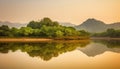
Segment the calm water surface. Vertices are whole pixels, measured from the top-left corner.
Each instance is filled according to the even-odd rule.
[[[120,41],[118,40],[93,40],[89,41],[63,41],[49,42],[45,42],[27,43],[6,43],[4,42],[0,43],[0,69],[120,69]]]

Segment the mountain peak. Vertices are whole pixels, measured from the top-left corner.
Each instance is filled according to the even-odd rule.
[[[90,18],[86,20],[91,20],[95,21],[97,19],[93,18]]]
[[[81,30],[85,30],[92,33],[103,32],[110,28],[116,29],[120,29],[120,22],[118,22],[110,24],[106,24],[103,22],[99,20],[92,18],[90,18],[88,19],[81,24],[75,27],[76,29]]]
[[[105,23],[99,20],[92,18],[90,18],[88,19],[81,24],[88,24],[86,25],[90,24],[88,25],[92,24],[90,25],[94,24],[94,26],[98,24],[101,25],[105,25]]]
[[[89,32],[103,32],[101,31],[106,30],[106,24],[103,22],[99,20],[97,20],[93,18],[90,18],[85,21],[80,25],[76,27],[76,29],[83,30],[85,30]]]

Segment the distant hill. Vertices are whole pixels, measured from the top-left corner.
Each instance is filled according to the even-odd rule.
[[[108,29],[109,28],[120,29],[120,22],[115,22],[117,23],[107,24]]]
[[[89,32],[95,33],[98,32],[102,32],[108,29],[108,28],[119,29],[120,29],[120,22],[111,24],[107,24],[99,20],[93,19],[89,19],[87,20],[81,24],[77,26],[75,26],[76,29],[81,30],[85,30]]]
[[[107,26],[104,22],[94,19],[89,19],[87,20],[80,25],[76,26],[76,29],[83,30],[85,30],[89,32],[101,32],[105,30],[106,30],[106,26]]]
[[[69,23],[65,22],[67,23],[63,22],[65,23],[58,23],[63,26],[72,27],[77,26],[75,24]]]
[[[8,25],[10,27],[14,27],[18,28],[27,26],[27,23],[23,24],[19,23],[13,23],[6,21],[4,22],[0,21],[0,26],[4,25]],[[70,27],[68,26],[73,27],[75,26],[75,25],[71,23],[59,23],[60,25]]]
[[[27,24],[28,23],[24,24],[17,23],[13,23],[6,21],[4,22],[0,21],[0,26],[4,25],[8,25],[10,28],[13,27],[20,28],[21,27],[25,27]]]

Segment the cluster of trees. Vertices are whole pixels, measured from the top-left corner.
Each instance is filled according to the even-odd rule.
[[[91,36],[95,37],[120,37],[120,30],[110,29],[108,29],[104,32],[100,33],[96,33]]]
[[[59,25],[59,23],[55,21],[52,21],[52,20],[48,18],[45,18],[39,21],[34,21],[28,22],[30,23],[26,26],[28,27],[21,27],[20,29],[16,28],[12,27],[14,28],[9,28],[8,26],[4,25],[3,24],[0,28],[0,36],[3,37],[40,37],[55,38],[73,38],[71,39],[75,38],[79,38],[83,36],[86,37],[90,36],[89,35],[89,33],[83,30],[79,31],[78,32],[75,28],[71,27],[67,27]]]
[[[16,50],[21,50],[22,52],[26,52],[29,56],[34,57],[39,57],[45,61],[47,61],[53,58],[54,57],[60,56],[59,55],[67,52],[72,51],[79,47],[84,47],[88,44],[90,43],[87,41],[84,42],[75,42],[71,43],[63,42],[59,43],[61,42],[45,42],[41,43],[43,42],[39,43],[0,43],[0,53],[7,53],[11,50],[13,52],[18,51]]]

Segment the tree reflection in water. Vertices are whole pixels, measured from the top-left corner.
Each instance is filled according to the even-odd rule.
[[[32,57],[39,57],[44,60],[47,61],[51,59],[52,57],[56,57],[63,53],[64,53],[75,50],[77,47],[84,47],[89,44],[89,41],[87,40],[83,40],[85,41],[61,41],[47,42],[41,42],[37,43],[39,42],[33,43],[3,43],[5,42],[0,43],[0,52],[3,53],[7,53],[11,50],[13,52],[18,51],[16,50],[21,50],[23,52],[27,52],[27,54],[28,54]]]
[[[95,40],[92,42],[104,44],[105,45],[109,48],[120,48],[120,40]]]
[[[89,57],[94,57],[98,55],[102,54],[109,51],[111,52],[120,53],[120,40],[92,40],[90,44],[83,48],[79,48],[78,50],[79,50],[85,54]]]

